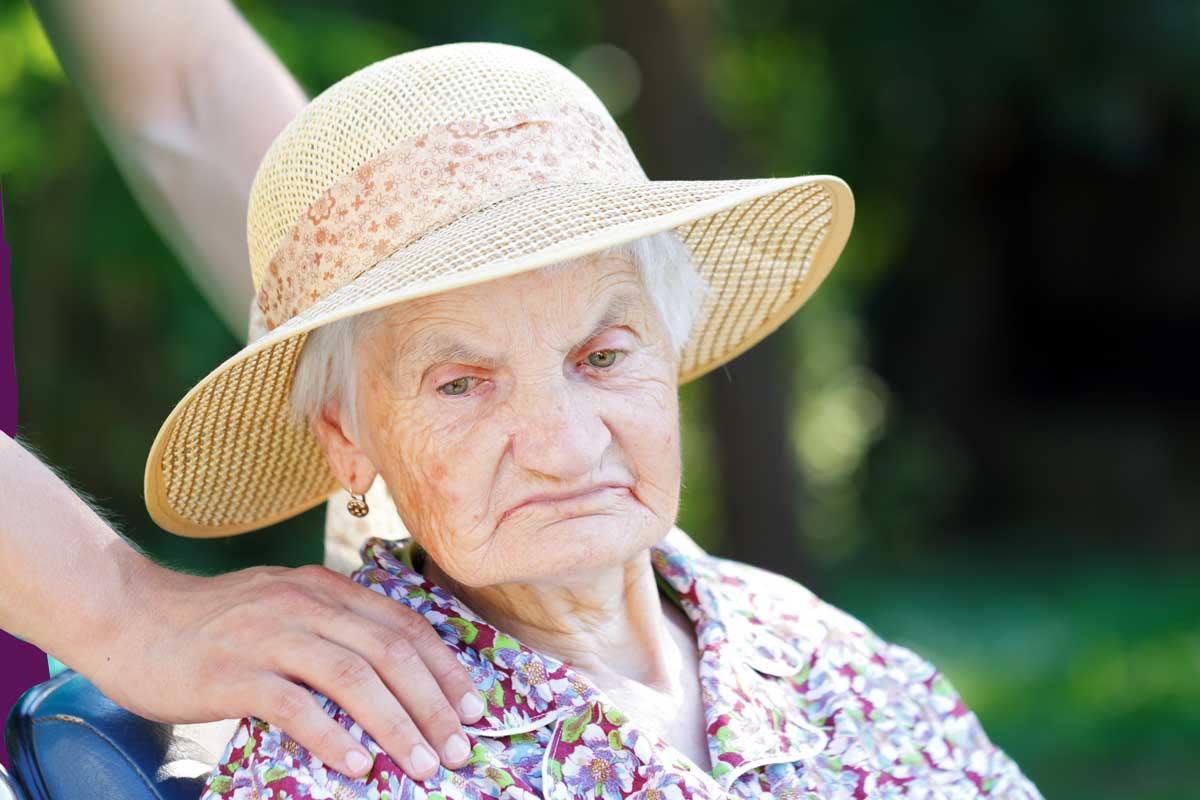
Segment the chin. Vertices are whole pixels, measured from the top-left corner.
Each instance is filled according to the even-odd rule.
[[[513,547],[523,552],[524,559],[532,568],[530,578],[553,579],[578,579],[598,570],[620,565],[653,546],[665,536],[671,527],[649,513],[595,513],[556,519],[529,521],[510,541]]]

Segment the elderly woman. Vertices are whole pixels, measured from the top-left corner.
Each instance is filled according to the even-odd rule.
[[[471,674],[488,707],[467,740],[429,743],[463,766],[449,770],[421,744],[403,771],[355,721],[356,710],[311,693],[374,757],[367,776],[354,781],[330,769],[271,723],[246,717],[207,782],[204,798],[327,798],[1041,797],[934,667],[778,574],[703,553],[674,525],[682,480],[677,385],[720,365],[771,332],[808,297],[835,261],[848,235],[853,202],[843,182],[831,177],[675,182],[649,181],[600,101],[573,74],[537,53],[504,45],[468,42],[413,51],[356,72],[315,99],[273,144],[256,176],[248,220],[257,297],[271,332],[218,368],[181,401],[155,441],[147,469],[147,507],[164,528],[197,537],[253,530],[320,502],[338,485],[352,493],[351,513],[371,513],[363,495],[378,476],[388,486],[411,538],[370,538],[354,580],[422,614]],[[283,669],[313,652],[278,653]],[[346,681],[361,680],[364,664],[345,664]]]

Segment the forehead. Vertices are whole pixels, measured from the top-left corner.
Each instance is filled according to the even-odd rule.
[[[448,360],[494,360],[484,350],[500,329],[520,331],[526,325],[585,341],[608,327],[644,320],[648,300],[634,264],[622,255],[611,255],[603,257],[593,256],[413,300],[388,309],[383,326],[389,331],[388,343],[397,358],[404,362]]]

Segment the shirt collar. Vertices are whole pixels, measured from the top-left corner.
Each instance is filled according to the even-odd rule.
[[[651,560],[661,589],[679,604],[692,623],[700,652],[699,670],[713,774],[724,791],[745,772],[759,765],[803,760],[824,748],[828,736],[808,720],[794,693],[807,676],[817,641],[802,637],[781,638],[759,614],[749,587],[737,568],[747,566],[704,554],[695,554],[671,543],[677,529],[651,549]],[[535,651],[486,622],[455,597],[434,584],[414,568],[415,541],[393,540],[371,537],[360,548],[364,564],[352,577],[358,582],[398,600],[427,619],[468,670],[488,705],[482,720],[464,728],[469,734],[497,737],[535,730],[591,703],[606,703],[603,693],[562,661]]]
[[[807,677],[825,628],[797,607],[773,607],[765,592],[762,599],[748,578],[778,582],[779,577],[737,562],[708,555],[692,556],[665,540],[651,550],[655,573],[669,583],[693,624],[700,650],[699,672],[704,701],[710,755],[714,776],[726,792],[737,778],[756,766],[804,760],[823,750],[829,737],[810,719],[797,699],[797,689]],[[786,616],[791,635],[785,639],[775,631]],[[802,589],[793,599],[800,600],[804,594]]]

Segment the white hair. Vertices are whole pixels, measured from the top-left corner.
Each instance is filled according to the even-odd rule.
[[[602,250],[597,256],[624,256],[635,265],[646,293],[664,322],[674,357],[678,358],[687,342],[707,292],[707,286],[697,271],[687,247],[673,231],[664,231]],[[290,393],[291,408],[298,418],[305,421],[320,413],[329,403],[336,402],[349,410],[350,434],[357,435],[356,382],[354,368],[356,339],[387,307],[332,322],[317,329],[308,335],[297,361]],[[556,272],[598,254],[591,254],[543,268]]]

